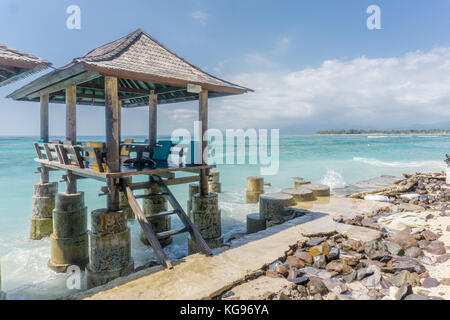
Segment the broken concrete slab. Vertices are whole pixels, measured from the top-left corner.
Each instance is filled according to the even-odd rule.
[[[276,278],[263,276],[256,279],[246,282],[235,287],[224,295],[226,296],[221,299],[226,300],[265,300],[270,298],[279,292],[285,289],[292,289],[296,287],[294,283],[287,280],[283,278]]]
[[[367,215],[382,208],[388,207],[393,210],[397,207],[390,203],[381,203],[381,202],[356,199],[341,197],[331,197],[329,202],[325,204],[314,203],[310,210],[315,212],[319,212],[333,216],[341,216],[347,219],[353,218],[358,215]]]
[[[376,230],[364,227],[358,226],[349,225],[340,223],[336,223],[331,216],[328,215],[321,218],[316,219],[305,223],[300,226],[301,232],[304,237],[310,237],[327,236],[339,233],[351,239],[357,240],[363,242],[367,242],[377,240],[381,238],[382,234],[381,232]]]
[[[336,228],[336,224],[333,220],[331,216],[324,216],[324,217],[310,221],[305,223],[300,226],[300,230],[301,234],[305,237],[313,237],[328,236],[337,233]]]
[[[339,223],[336,223],[336,228],[337,232],[342,234],[350,239],[357,240],[363,242],[368,242],[380,239],[382,236],[381,232],[376,230],[364,227],[348,225]]]

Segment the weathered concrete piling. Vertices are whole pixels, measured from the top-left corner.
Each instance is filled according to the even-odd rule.
[[[295,177],[293,178],[294,184],[294,188],[298,188],[307,184],[308,184],[312,183],[310,181],[300,177]]]
[[[283,193],[271,193],[269,194],[264,194],[260,196],[260,201],[259,212],[262,219],[269,220],[282,220],[284,216],[284,209],[289,206],[296,205],[292,195],[287,194]]]
[[[197,193],[199,193],[199,184],[197,183],[193,183],[189,184],[189,198],[187,202],[187,213],[190,218],[191,218],[191,213],[193,205],[193,196]]]
[[[128,202],[128,200],[124,192],[120,191],[119,196],[119,203],[120,209],[124,211],[127,217],[127,219],[131,220],[135,219],[135,216]],[[132,177],[125,177],[121,179],[124,180],[127,184],[131,184],[132,182]]]
[[[213,171],[213,170],[209,172],[209,192],[212,193],[221,193],[220,173],[220,172],[216,170]]]
[[[315,197],[312,190],[308,189],[305,187],[300,187],[296,188],[291,188],[283,189],[281,192],[292,196],[296,203],[307,201],[312,201],[316,198]]]
[[[49,182],[47,183],[36,183],[34,186],[34,195],[32,198],[32,214],[30,226],[30,239],[35,240],[39,240],[44,237],[49,236],[52,232],[52,212],[55,207],[55,196],[58,191],[58,182]]]
[[[161,212],[168,211],[168,206],[167,199],[162,195],[153,195],[143,200],[143,207],[144,213],[152,228],[155,233],[165,232],[171,230],[171,216],[166,216],[155,218],[150,217]],[[160,188],[155,183],[151,188],[147,189],[147,194],[157,194],[161,192]],[[159,240],[162,246],[169,245],[172,241],[172,237],[167,237]],[[140,233],[140,238],[143,243],[147,245],[150,245],[147,238],[141,228]]]
[[[262,218],[261,217],[259,213],[253,213],[248,215],[247,216],[247,234],[255,233],[266,229],[266,219]]]
[[[251,176],[247,178],[246,203],[258,203],[260,195],[264,193],[264,178],[259,176]]]
[[[197,228],[199,232],[211,249],[219,247],[223,244],[223,239],[221,227],[221,212],[218,206],[218,195],[214,193],[209,193],[208,195],[202,196],[198,193],[193,195],[193,208],[190,217],[193,223]],[[191,254],[198,252],[195,242],[189,236],[188,243],[188,253]]]
[[[326,185],[320,184],[308,184],[303,186],[306,188],[312,191],[315,197],[326,197],[330,196],[330,187]]]
[[[92,288],[106,283],[114,279],[125,275],[134,270],[134,263],[131,254],[130,231],[127,225],[127,219],[125,213],[122,211],[111,212],[107,209],[99,209],[92,211],[91,216],[92,228],[89,236],[90,242],[89,264],[86,269],[87,281],[87,287]]]
[[[89,248],[87,228],[87,208],[84,202],[84,192],[74,194],[58,193],[56,197],[56,207],[53,211],[53,232],[50,237],[51,243],[51,257],[48,263],[49,268],[57,272],[66,272],[67,268],[72,265],[77,265],[83,270],[89,262]]]

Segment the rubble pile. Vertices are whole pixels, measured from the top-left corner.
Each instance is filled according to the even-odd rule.
[[[327,300],[419,300],[442,299],[441,297],[429,296],[425,289],[415,290],[417,286],[424,288],[438,286],[440,282],[429,276],[425,266],[444,262],[450,258],[443,243],[438,240],[439,236],[428,229],[413,233],[408,230],[404,230],[393,234],[386,231],[380,239],[364,243],[360,241],[348,238],[338,233],[301,240],[286,253],[285,257],[274,263],[264,270],[267,277],[282,277],[295,284],[294,289],[286,289],[274,296],[274,299]],[[370,221],[370,226],[374,227],[375,222]]]
[[[396,185],[376,190],[349,195],[348,197],[362,199],[384,201],[399,205],[405,203],[413,205],[417,205],[427,209],[437,210],[450,212],[450,185],[446,185],[446,177],[443,171],[438,173],[425,173],[403,174],[404,178],[395,182]]]

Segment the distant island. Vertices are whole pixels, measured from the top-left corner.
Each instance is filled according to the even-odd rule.
[[[417,130],[390,130],[386,131],[382,130],[374,130],[352,129],[347,129],[345,130],[327,130],[317,131],[316,134],[450,134],[450,130],[439,129]]]

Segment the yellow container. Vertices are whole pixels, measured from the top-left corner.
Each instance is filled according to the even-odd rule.
[[[95,148],[101,148],[103,147],[103,143],[99,142],[86,142],[86,147]],[[96,161],[92,161],[93,169],[94,171],[99,172],[99,169],[97,165]],[[88,152],[89,157],[95,159],[95,154],[94,156],[93,152]],[[103,163],[103,170],[106,171],[106,163]]]
[[[128,157],[130,156],[130,152],[127,150],[125,146],[122,146],[120,150],[120,156]],[[134,139],[126,139],[125,138],[124,143],[134,143]]]

